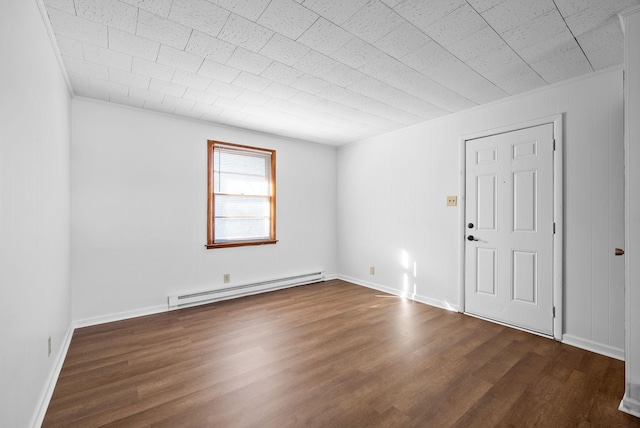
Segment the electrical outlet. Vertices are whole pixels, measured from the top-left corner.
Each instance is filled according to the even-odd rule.
[[[457,196],[447,196],[447,206],[457,206]]]
[[[370,275],[375,275],[375,267],[371,266],[373,267],[370,267]]]
[[[50,356],[52,351],[51,338],[52,337],[48,337],[48,356]]]
[[[230,281],[230,274],[224,274],[223,277],[223,282],[225,283],[229,283]]]

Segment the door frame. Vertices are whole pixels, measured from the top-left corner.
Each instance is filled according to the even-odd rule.
[[[564,185],[564,136],[563,123],[564,115],[562,113],[527,121],[464,135],[460,137],[460,193],[459,225],[463,241],[460,246],[459,261],[459,312],[465,313],[465,256],[466,246],[464,241],[466,234],[465,222],[466,210],[466,144],[468,140],[491,136],[546,124],[552,124],[555,147],[553,159],[553,179],[554,185],[553,207],[555,227],[555,232],[553,242],[553,306],[555,310],[555,316],[553,322],[553,338],[561,342],[563,331],[563,317],[564,307],[563,303],[564,287],[563,279],[564,247],[564,199],[563,195]],[[541,335],[540,333],[532,332]]]

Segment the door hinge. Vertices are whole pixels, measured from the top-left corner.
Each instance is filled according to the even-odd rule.
[[[553,234],[557,233],[556,232],[556,224],[554,221],[553,226]]]
[[[553,149],[555,152],[556,148],[556,141],[554,138],[553,143]]]
[[[552,308],[552,313],[554,319],[556,316],[556,310],[555,306],[553,307]]]

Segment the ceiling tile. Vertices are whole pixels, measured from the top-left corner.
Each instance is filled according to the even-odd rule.
[[[272,98],[262,93],[256,92],[246,89],[236,98],[237,100],[246,103],[256,105],[262,105]]]
[[[506,0],[467,0],[467,4],[468,2],[478,13],[482,13],[487,10],[501,3]]]
[[[553,52],[565,51],[574,48],[578,46],[575,39],[567,27],[565,30],[556,34],[551,38],[546,39],[530,45],[518,50],[518,54],[526,61],[529,63],[533,63],[552,55]]]
[[[369,0],[351,0],[347,1],[343,0],[304,0],[302,3],[303,6],[315,12],[330,21],[339,25],[343,24],[347,20],[366,5]]]
[[[353,36],[341,28],[323,18],[319,18],[303,35],[299,37],[297,41],[308,47],[325,54],[330,55],[346,44]]]
[[[143,108],[147,110],[163,113],[169,114],[173,114],[175,110],[175,108],[174,107],[162,104],[158,104],[150,101],[145,101]]]
[[[146,11],[140,10],[138,16],[138,23],[136,35],[182,50],[186,45],[192,30],[185,26],[152,14]]]
[[[510,47],[505,44],[482,56],[478,56],[467,61],[466,64],[479,73],[484,75],[494,69],[503,67],[508,64],[521,59]]]
[[[66,70],[70,73],[75,73],[89,77],[96,77],[107,81],[109,77],[109,72],[106,66],[88,62],[77,58],[61,55],[62,59],[65,65]]]
[[[340,63],[318,52],[312,50],[294,65],[295,68],[306,73],[319,77],[322,77],[328,73]]]
[[[236,77],[240,74],[240,70],[206,59],[198,71],[198,75],[199,74],[206,77],[217,80],[221,82],[230,83],[234,81]]]
[[[160,45],[159,43],[137,36],[133,34],[121,31],[114,28],[110,28],[108,34],[109,38],[109,49],[110,49],[152,61],[155,61],[157,57]]]
[[[504,65],[502,67],[496,68],[486,73],[485,77],[506,92],[512,95],[534,89],[545,85],[546,83],[529,65],[520,59]]]
[[[406,64],[398,60],[387,55],[382,55],[369,62],[365,65],[359,68],[358,70],[369,76],[374,77],[381,80],[390,75],[402,72],[409,68]]]
[[[291,66],[301,59],[305,55],[309,52],[309,48],[278,33],[275,33],[271,39],[267,43],[260,51],[261,54],[280,62]]]
[[[278,62],[274,62],[260,75],[272,81],[281,83],[282,84],[289,85],[302,76],[303,74],[302,72],[286,65]]]
[[[450,59],[425,71],[425,74],[435,81],[463,96],[469,100],[477,104],[481,104],[493,101],[506,96],[507,94],[472,69],[466,64],[452,56]]]
[[[172,79],[176,69],[174,67],[146,60],[134,56],[132,64],[132,73],[167,81]]]
[[[116,0],[74,0],[76,13],[80,17],[128,32],[134,33],[136,28],[136,22],[138,14],[138,8],[126,4]]]
[[[236,46],[232,44],[196,30],[194,30],[191,35],[185,49],[186,52],[218,62],[226,62],[231,56],[236,47]]]
[[[574,36],[578,37],[587,32],[598,27],[606,25],[613,21],[619,23],[618,13],[619,9],[614,9],[607,3],[598,3],[598,4],[587,9],[583,9],[565,18],[567,24]]]
[[[84,59],[84,54],[83,43],[79,41],[62,36],[57,36],[56,38],[59,50],[62,55],[73,57],[80,59]]]
[[[217,98],[214,105],[224,108],[241,110],[244,107],[246,103],[241,102],[234,99],[222,96]],[[224,110],[219,114],[222,115],[225,113]]]
[[[291,87],[305,92],[309,94],[314,94],[319,92],[329,86],[329,82],[314,76],[307,74],[305,74],[297,80],[291,84]]]
[[[384,81],[392,86],[423,100],[429,100],[430,103],[444,110],[451,112],[459,111],[464,109],[473,107],[477,104],[465,98],[461,95],[445,87],[422,74],[409,68],[401,72],[390,75]]]
[[[578,41],[586,54],[595,70],[603,69],[614,65],[623,63],[624,59],[623,47],[624,45],[624,36],[620,24],[618,20],[613,20],[607,24],[592,30],[578,37]]]
[[[434,2],[421,0],[405,0],[393,9],[408,21],[414,24],[418,28],[428,34],[432,24],[440,20],[453,11],[466,3],[465,0],[439,0]]]
[[[84,57],[86,61],[98,64],[105,65],[109,67],[116,68],[127,71],[131,71],[132,61],[132,56],[120,52],[89,44],[84,44]]]
[[[205,0],[173,0],[173,4],[169,16],[170,19],[193,29],[209,34],[213,36],[217,36],[228,18],[230,14],[227,10],[221,8]]]
[[[198,89],[188,88],[184,95],[184,98],[189,100],[196,101],[200,103],[211,104],[215,102],[219,98],[216,94],[206,91],[202,91]]]
[[[160,16],[166,18],[168,17],[171,6],[173,0],[119,0],[123,2]]]
[[[257,21],[260,24],[292,39],[295,40],[307,30],[317,19],[318,15],[303,7],[292,0],[272,0],[269,5]]]
[[[181,70],[177,70],[172,80],[173,83],[175,83],[200,90],[204,90],[208,88],[212,81],[211,79],[203,76],[191,73]]]
[[[202,115],[202,113],[194,111],[193,109],[185,109],[178,107],[174,110],[174,115],[184,117],[195,119],[200,119]],[[195,105],[198,102],[194,102]]]
[[[552,38],[556,35],[566,31],[567,27],[564,20],[558,11],[554,9],[527,22],[519,26],[501,33],[504,40],[516,51],[539,42]]]
[[[181,109],[188,110],[192,109],[195,105],[196,101],[174,96],[166,95],[161,103],[168,106],[173,107],[176,109],[180,108]]]
[[[344,64],[340,63],[329,72],[324,75],[324,79],[328,81],[343,87],[346,87],[352,84],[365,77],[365,74],[348,66]]]
[[[497,32],[501,33],[524,24],[529,21],[550,11],[556,9],[553,0],[538,0],[534,1],[526,0],[506,0],[483,13],[482,16]]]
[[[44,4],[49,8],[57,9],[68,13],[74,15],[76,14],[74,2],[73,0],[44,0]]]
[[[205,60],[202,65],[198,71],[198,74],[221,82],[230,83],[240,74],[240,70],[221,64],[209,60]]]
[[[257,52],[262,48],[273,35],[273,31],[237,15],[231,14],[224,26],[218,37],[223,40],[250,50]]]
[[[217,96],[223,96],[229,98],[234,98],[238,96],[243,90],[242,88],[225,83],[216,81],[213,81],[207,90],[207,92]]]
[[[214,0],[218,5],[234,13],[255,22],[263,12],[271,0]]]
[[[48,12],[53,30],[56,36],[63,36],[75,40],[104,47],[108,46],[107,26],[97,23],[51,8]]]
[[[403,23],[403,19],[393,10],[379,0],[372,0],[350,18],[342,26],[353,34],[370,43],[374,43],[398,27]]]
[[[381,50],[357,38],[353,38],[346,44],[331,55],[331,57],[345,64],[357,69],[361,67],[379,56],[384,54]]]
[[[169,82],[164,81],[156,79],[151,79],[149,85],[149,90],[164,94],[173,96],[180,97],[184,95],[188,88],[186,86],[175,83]]]
[[[233,85],[246,89],[249,89],[257,92],[261,92],[269,86],[271,82],[267,79],[263,77],[242,71],[238,77],[234,80]]]
[[[90,87],[94,89],[108,92],[111,95],[128,96],[129,88],[128,86],[96,78],[89,78]]]
[[[197,72],[204,60],[203,58],[166,45],[161,45],[159,52],[157,61],[158,63],[167,65],[193,73]]]
[[[349,89],[376,100],[426,119],[434,118],[446,114],[446,111],[412,96],[398,89],[372,78],[365,78],[352,85]]]
[[[401,58],[402,62],[419,71],[425,72],[433,68],[438,67],[442,64],[453,59],[453,55],[436,42],[431,42]]]
[[[466,37],[477,32],[487,26],[486,20],[472,8],[468,4],[464,4],[447,15],[440,20],[432,24],[426,33],[433,39],[442,45],[447,46],[453,44]]]
[[[74,72],[68,72],[69,79],[72,86],[74,88],[77,86],[82,86],[89,87],[89,77],[83,74],[78,73]],[[107,72],[107,76],[108,78],[108,74]]]
[[[228,66],[257,75],[261,74],[273,61],[273,60],[264,56],[242,48],[237,47],[230,59],[226,63]]]
[[[145,89],[149,87],[149,83],[150,79],[149,77],[139,75],[126,71],[110,68],[109,71],[109,80],[113,82],[120,83],[124,85]]]
[[[547,83],[553,83],[568,79],[572,77],[587,73],[593,71],[582,50],[578,47],[572,49],[562,51],[556,55],[550,56],[530,65]]]
[[[504,41],[489,25],[480,30],[453,44],[447,46],[447,50],[459,59],[465,62],[473,58],[487,55],[495,49],[498,49],[506,45]]]
[[[145,101],[133,98],[127,96],[121,96],[113,94],[110,94],[110,102],[138,108],[143,108],[144,102]]]
[[[404,22],[398,27],[374,43],[374,45],[389,55],[397,59],[398,59],[423,46],[431,40],[428,36],[411,24],[407,22]]]
[[[145,101],[151,101],[157,103],[161,103],[165,95],[162,93],[145,89],[135,87],[131,87],[129,93],[129,97],[140,100]]]
[[[272,97],[280,99],[285,100],[289,99],[297,94],[299,91],[294,89],[287,85],[282,84],[277,82],[272,82],[263,92],[264,94]]]
[[[78,87],[74,89],[74,94],[78,96],[101,100],[109,102],[110,100],[108,91],[94,89],[87,87]]]

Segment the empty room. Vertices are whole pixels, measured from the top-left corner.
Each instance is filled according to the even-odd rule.
[[[4,0],[0,19],[0,289],[5,300],[0,314],[0,427],[343,427],[640,426],[640,192],[640,0]]]

